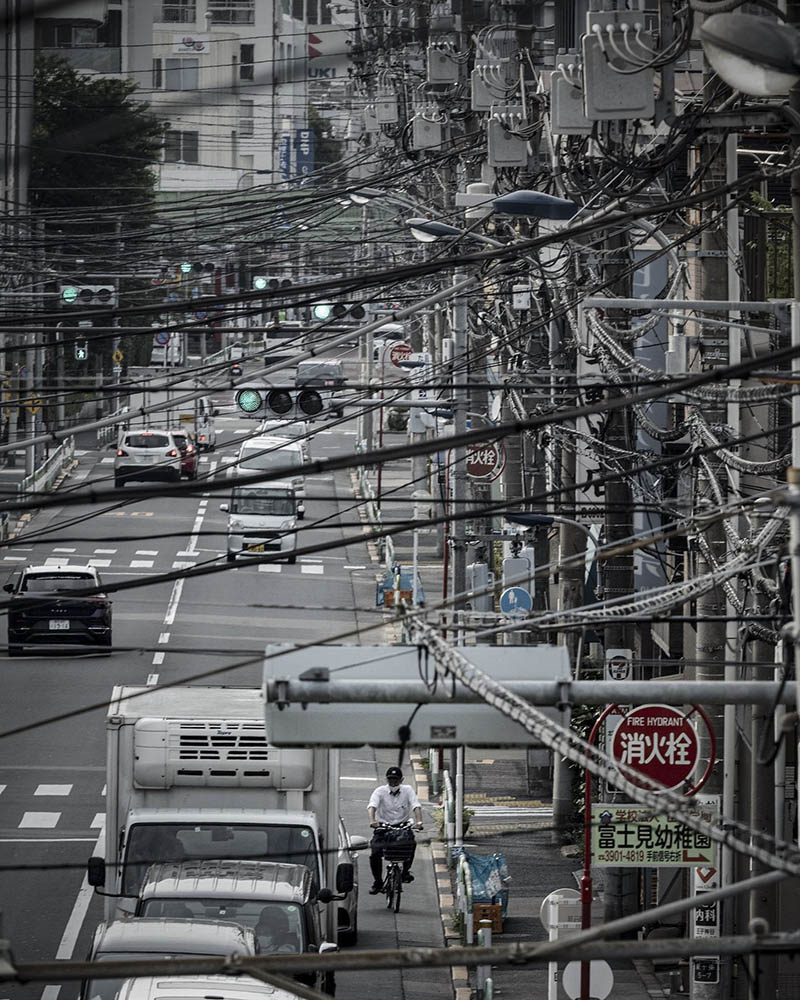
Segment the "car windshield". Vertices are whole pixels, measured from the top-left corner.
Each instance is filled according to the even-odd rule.
[[[295,501],[293,495],[284,491],[257,489],[238,488],[233,491],[231,502],[231,513],[258,515],[290,516],[295,513]]]
[[[342,369],[340,364],[332,363],[315,363],[307,365],[301,363],[297,368],[297,379],[328,379],[337,378],[342,376]]]
[[[137,896],[149,865],[160,862],[175,862],[189,860],[253,860],[272,861],[307,865],[313,873],[317,872],[317,858],[313,829],[303,826],[282,826],[265,824],[184,823],[135,824],[131,827],[126,849],[123,885],[122,893]]]
[[[256,470],[268,470],[285,466],[293,467],[302,465],[302,457],[300,451],[296,448],[273,447],[267,448],[242,449],[238,463],[242,468]]]
[[[261,953],[299,953],[305,950],[305,939],[301,908],[294,904],[253,899],[184,897],[161,899],[149,899],[144,902],[138,916],[153,918],[207,919],[211,920],[234,921],[255,931]]]
[[[158,449],[167,448],[170,443],[169,438],[166,434],[150,433],[128,435],[123,441],[123,446],[134,448],[153,449]]]
[[[187,445],[187,435],[180,433],[173,433],[173,437],[177,446],[182,451],[186,449]]]
[[[97,581],[91,575],[74,573],[76,574],[27,574],[22,580],[21,592],[48,593],[80,590],[94,587]]]

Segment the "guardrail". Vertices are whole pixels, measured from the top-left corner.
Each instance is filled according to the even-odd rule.
[[[377,505],[377,497],[364,468],[360,467],[358,473],[359,487],[362,495],[366,502],[365,505],[368,521],[379,530],[383,527],[382,515]],[[387,536],[377,541],[385,568],[390,570],[395,564],[395,546],[391,537]]]
[[[121,429],[119,424],[114,424],[98,428],[96,434],[96,444],[97,448],[101,449],[114,440],[118,438]],[[116,410],[113,414],[109,414],[109,416],[122,416],[130,411],[128,406],[123,406]]]
[[[464,932],[464,940],[466,945],[473,945],[474,939],[473,902],[471,871],[468,862],[463,853],[458,856],[456,875],[456,909],[461,915]]]
[[[475,969],[476,1000],[493,1000],[493,988],[492,969],[491,965],[477,965]],[[490,948],[492,944],[492,921],[482,920],[477,933],[477,944],[479,948]]]
[[[70,436],[57,448],[47,458],[32,474],[26,477],[19,483],[18,490],[20,494],[44,492],[49,489],[55,479],[74,459],[74,436]]]
[[[451,858],[451,851],[455,843],[455,799],[454,790],[448,769],[442,772],[442,801],[444,832],[448,850],[448,858]]]

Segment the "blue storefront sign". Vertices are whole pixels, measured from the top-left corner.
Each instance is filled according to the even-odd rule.
[[[291,175],[291,146],[290,137],[287,133],[280,137],[278,145],[278,167],[280,175],[283,180],[288,180]]]
[[[311,174],[314,169],[315,150],[314,149],[314,135],[312,130],[308,129],[297,129],[295,138],[296,164],[297,175],[300,176]]]

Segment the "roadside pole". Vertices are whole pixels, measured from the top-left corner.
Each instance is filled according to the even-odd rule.
[[[451,595],[453,611],[463,608],[466,588],[466,523],[461,516],[466,509],[467,487],[466,461],[467,449],[463,444],[453,448],[454,460],[452,472],[453,492],[453,509],[459,517],[452,524],[450,534],[452,546],[452,586]],[[453,397],[454,435],[464,434],[467,429],[468,391],[466,387],[466,373],[462,370],[466,360],[467,332],[467,307],[466,296],[463,291],[455,294],[452,307],[454,346]],[[466,281],[466,273],[462,270],[457,270],[454,275],[454,286]]]

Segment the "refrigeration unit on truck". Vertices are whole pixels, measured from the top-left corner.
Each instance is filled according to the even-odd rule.
[[[356,926],[356,894],[352,892],[355,851],[367,845],[365,838],[350,838],[340,818],[338,806],[339,762],[337,749],[274,748],[267,741],[261,692],[257,689],[187,686],[159,689],[119,686],[113,690],[107,717],[107,747],[105,861],[90,859],[90,882],[106,891],[106,920],[132,915],[148,867],[154,863],[212,859],[276,861],[307,865],[317,887],[339,893],[327,907],[326,937],[335,942],[338,925],[347,931]]]

